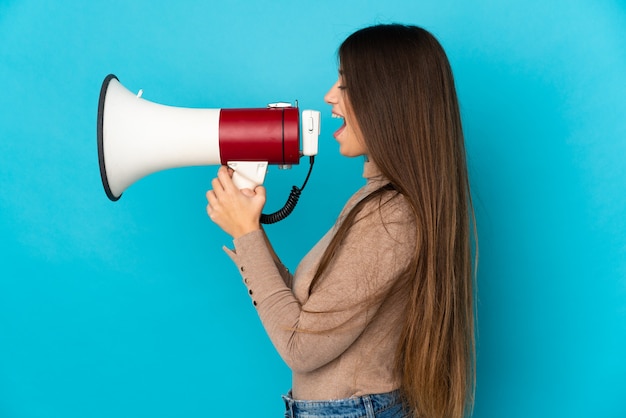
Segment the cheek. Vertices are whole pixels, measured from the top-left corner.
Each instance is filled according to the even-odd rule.
[[[365,150],[366,148],[362,133],[361,132],[357,127],[352,126],[350,130],[351,143],[352,142],[354,147],[359,149],[361,150]]]

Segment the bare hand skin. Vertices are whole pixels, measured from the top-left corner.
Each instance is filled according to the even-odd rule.
[[[261,229],[260,222],[260,218],[262,210],[266,201],[266,189],[262,186],[257,186],[254,191],[250,189],[245,189],[239,190],[234,184],[232,180],[232,173],[227,167],[223,166],[218,170],[217,177],[211,181],[213,189],[208,191],[206,195],[208,201],[207,212],[209,218],[233,238],[238,238],[250,232]]]

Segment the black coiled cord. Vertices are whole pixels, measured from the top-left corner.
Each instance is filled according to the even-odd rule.
[[[280,210],[270,214],[261,214],[260,222],[264,224],[272,224],[281,221],[291,214],[299,200],[300,196],[306,185],[311,174],[314,163],[314,156],[310,156],[310,164],[309,171],[303,184],[299,189],[295,184],[292,188],[286,203]]]

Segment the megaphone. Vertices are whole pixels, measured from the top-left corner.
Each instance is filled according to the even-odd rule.
[[[98,154],[102,183],[107,197],[112,201],[117,201],[128,187],[143,177],[161,170],[188,166],[227,165],[234,170],[233,181],[240,188],[253,188],[263,183],[268,165],[277,165],[284,169],[298,163],[302,156],[309,156],[311,164],[318,151],[318,139],[320,132],[320,112],[315,110],[303,110],[301,120],[299,108],[288,103],[273,103],[264,108],[234,109],[208,109],[175,107],[154,103],[142,98],[142,91],[135,94],[126,89],[115,75],[111,74],[103,80],[98,105],[97,134]],[[302,135],[302,151],[299,145]]]

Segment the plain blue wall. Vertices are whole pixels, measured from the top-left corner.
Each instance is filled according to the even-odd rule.
[[[146,100],[187,107],[258,107],[274,101],[299,101],[301,107],[323,110],[320,153],[312,179],[292,217],[267,229],[283,259],[291,269],[332,223],[347,197],[361,184],[361,161],[341,158],[330,133],[337,127],[321,98],[336,77],[336,48],[346,35],[362,25],[398,21],[423,25],[440,38],[453,64],[462,108],[480,236],[478,382],[475,417],[626,417],[626,54],[626,6],[623,1],[596,0],[554,1],[320,1],[20,1],[2,0],[0,12],[0,416],[10,418],[283,416],[279,395],[290,388],[289,373],[267,339],[237,273],[220,247],[230,240],[206,218],[204,194],[217,167],[186,168],[157,173],[133,185],[116,204],[104,197],[96,155],[96,108],[101,81],[111,71],[132,91],[143,89]],[[305,163],[289,171],[269,171],[269,210],[281,206],[291,185],[301,183],[307,168]]]

